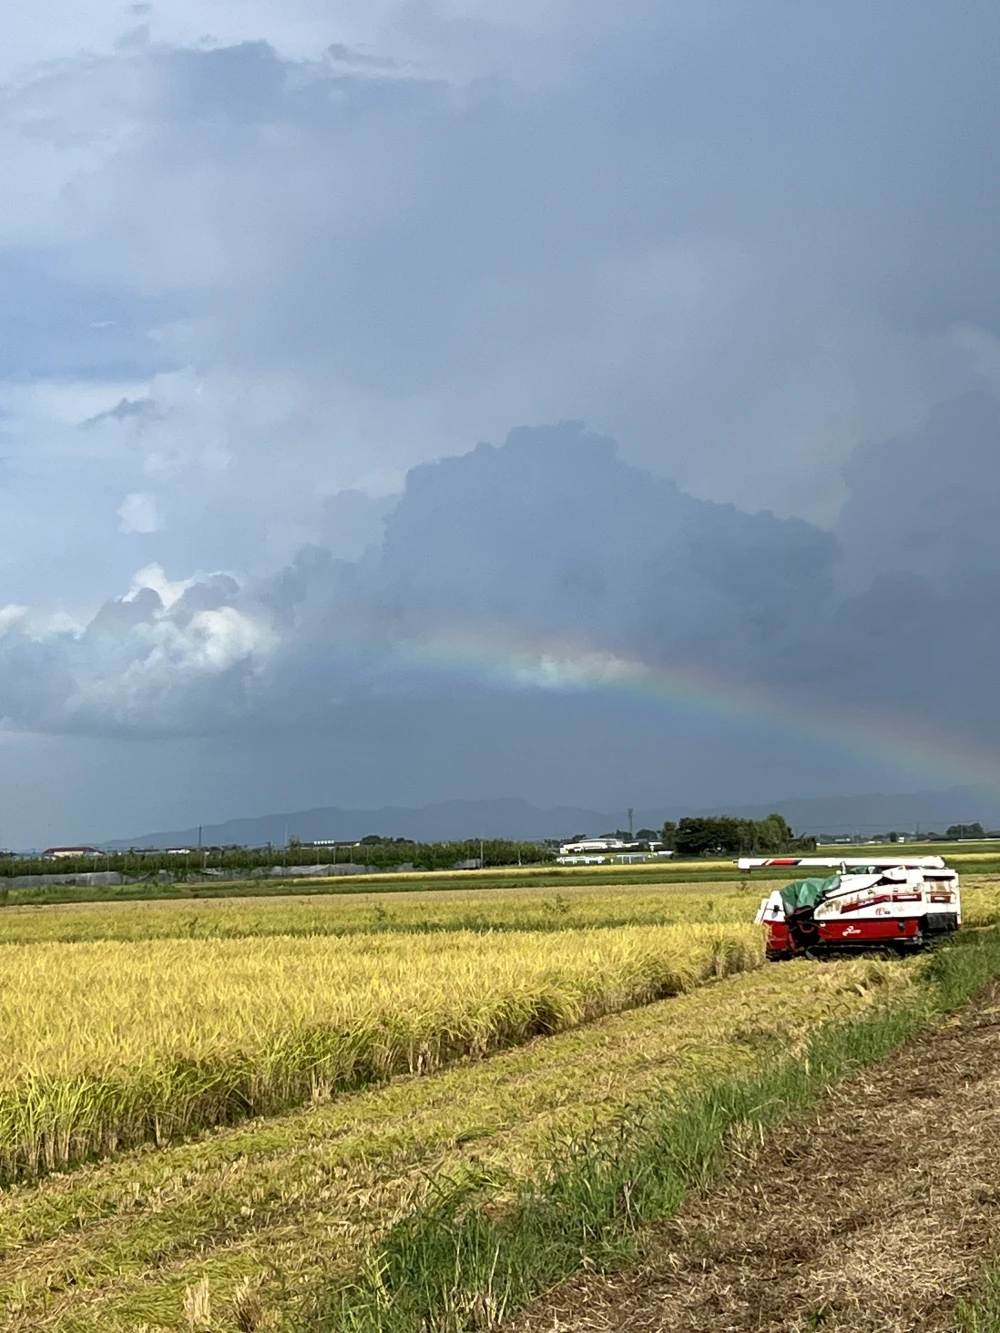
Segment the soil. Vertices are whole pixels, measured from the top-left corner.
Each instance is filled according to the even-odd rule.
[[[960,1015],[911,1043],[861,1078],[832,1091],[806,1118],[771,1131],[768,1140],[738,1151],[724,1181],[646,1235],[641,1266],[612,1275],[583,1274],[556,1288],[514,1325],[517,1333],[792,1333],[819,1328],[828,1333],[936,1333],[955,1329],[955,1304],[974,1292],[985,1266],[1000,1250],[1000,986],[994,985]]]

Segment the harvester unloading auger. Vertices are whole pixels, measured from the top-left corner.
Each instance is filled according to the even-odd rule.
[[[737,864],[742,871],[768,867],[815,867],[835,871],[827,876],[795,880],[763,899],[755,921],[767,927],[767,955],[771,959],[860,951],[905,952],[920,949],[961,927],[961,907],[958,876],[939,856],[908,858],[740,858]]]

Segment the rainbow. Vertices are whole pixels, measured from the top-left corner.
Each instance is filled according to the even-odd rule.
[[[1000,784],[1000,753],[917,721],[873,711],[833,707],[790,690],[767,688],[738,681],[699,665],[646,662],[564,640],[545,643],[520,641],[508,631],[485,633],[451,631],[429,638],[392,642],[388,660],[404,671],[472,680],[511,691],[625,695],[679,711],[683,715],[761,727],[775,736],[817,744],[852,759],[871,761],[909,781],[929,781],[936,786],[958,783]]]

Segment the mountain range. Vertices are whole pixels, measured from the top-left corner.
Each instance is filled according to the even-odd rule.
[[[151,833],[104,843],[107,849],[148,846],[241,845],[284,844],[291,836],[307,842],[325,839],[347,841],[373,834],[427,841],[496,837],[530,839],[566,838],[579,833],[597,834],[628,826],[627,811],[599,811],[569,805],[544,809],[516,797],[488,800],[456,800],[419,807],[384,807],[366,810],[331,807],[229,820],[221,823]],[[659,828],[665,819],[691,815],[729,814],[759,819],[776,810],[783,813],[798,833],[873,835],[887,830],[942,832],[949,824],[979,822],[988,828],[1000,827],[1000,788],[971,784],[935,791],[893,795],[875,794],[775,800],[765,804],[693,809],[670,809],[664,806],[634,810],[633,828]]]

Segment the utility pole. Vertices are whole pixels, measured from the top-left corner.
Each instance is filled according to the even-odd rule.
[[[630,842],[634,840],[633,833],[633,819],[634,811],[632,807],[629,807],[627,813],[628,813],[629,839]]]

